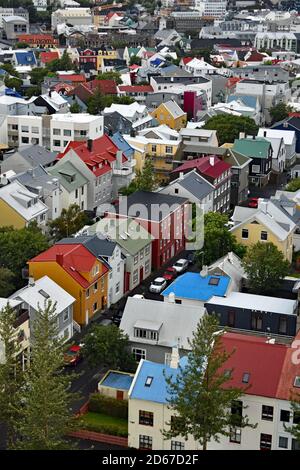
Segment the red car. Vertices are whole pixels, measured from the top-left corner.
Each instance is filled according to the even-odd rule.
[[[248,207],[253,208],[257,208],[258,206],[258,198],[254,197],[250,198],[249,197],[248,203]]]
[[[167,281],[172,281],[176,278],[177,274],[177,273],[176,269],[172,267],[167,267],[162,277]]]
[[[73,345],[68,349],[64,355],[64,362],[65,366],[76,366],[80,361],[82,358],[82,349],[80,345]]]

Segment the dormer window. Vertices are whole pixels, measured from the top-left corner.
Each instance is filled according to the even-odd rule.
[[[99,265],[98,264],[94,266],[93,271],[93,276],[96,276],[99,272]]]
[[[294,382],[294,387],[300,388],[300,376],[296,376]]]

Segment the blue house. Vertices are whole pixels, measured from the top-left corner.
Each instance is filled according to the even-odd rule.
[[[165,289],[162,293],[165,301],[169,301],[169,295],[173,296],[176,303],[193,303],[198,302],[202,305],[214,296],[223,297],[227,294],[231,279],[229,276],[221,275],[209,275],[203,276],[199,273],[188,272],[180,276]]]
[[[295,131],[296,139],[296,153],[300,153],[300,117],[291,116],[284,120],[276,123],[271,126],[272,129],[275,129],[287,131],[287,130],[291,131]]]
[[[16,62],[18,66],[30,66],[34,67],[37,66],[36,58],[34,52],[32,51],[21,51],[15,53]]]

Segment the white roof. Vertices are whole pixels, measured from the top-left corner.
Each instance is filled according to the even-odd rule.
[[[5,307],[6,309],[7,304],[9,304],[9,306],[13,308],[21,304],[23,302],[19,300],[18,300],[3,298],[0,297],[0,311],[2,311]]]
[[[6,95],[1,95],[0,98],[0,104],[7,105],[17,104],[21,104],[25,105],[29,104],[34,100],[32,99],[36,99],[36,97],[26,100],[22,98],[15,97]]]
[[[197,136],[210,137],[215,134],[216,134],[216,130],[208,130],[204,129],[192,128],[188,127],[190,128],[182,128],[180,131],[180,135],[183,136]],[[197,123],[192,123],[195,124],[199,124]]]
[[[297,301],[288,299],[278,298],[260,295],[236,292],[232,292],[231,294],[226,297],[220,297],[214,296],[209,300],[208,304],[214,304],[228,306],[242,309],[246,309],[276,313],[283,314],[296,314],[295,310],[297,305]]]
[[[179,343],[180,347],[189,351],[188,339],[191,339],[199,321],[205,313],[204,307],[172,303],[166,301],[162,302],[148,299],[141,299],[133,297],[128,297],[121,322],[120,327],[129,337],[129,340],[136,343],[155,344],[159,346],[172,347]],[[158,343],[142,338],[138,338],[134,337],[134,328],[137,323],[144,324],[140,322],[154,323],[156,326],[161,324]]]
[[[188,121],[187,123],[187,127],[185,128],[190,129],[197,129],[201,128],[205,125],[205,121],[194,122]]]
[[[27,19],[24,18],[19,16],[13,15],[11,16],[3,16],[2,19],[4,21],[7,23],[10,22],[15,22],[26,23],[28,22]]]
[[[53,106],[58,107],[67,103],[67,101],[62,95],[55,91],[52,91],[50,97],[48,93],[41,95],[43,99]]]
[[[110,114],[114,112],[119,112],[122,116],[126,117],[130,117],[132,118],[136,113],[141,114],[143,114],[146,110],[147,109],[145,105],[141,105],[136,102],[133,103],[128,105],[124,104],[116,104],[114,103],[109,107],[104,108],[103,113],[104,114]]]
[[[146,128],[139,131],[139,135],[144,135],[150,133],[148,132],[153,132],[163,139],[167,138],[168,140],[170,137],[174,137],[179,140],[180,140],[180,136],[179,132],[175,130],[164,124],[162,124],[156,127],[154,127]]]
[[[13,294],[10,298],[20,299],[30,305],[34,310],[38,310],[39,306],[43,308],[45,304],[45,301],[50,300],[56,303],[56,314],[60,313],[75,302],[75,298],[74,298],[60,286],[47,276],[45,276],[34,282],[34,285],[29,285],[18,291]]]
[[[216,67],[215,67],[208,63],[203,60],[201,60],[197,58],[193,58],[190,62],[187,63],[186,68],[190,68],[189,67],[197,69],[197,68],[202,69],[212,70],[216,70]]]
[[[27,221],[30,221],[40,215],[48,211],[48,207],[40,200],[38,198],[37,194],[30,192],[27,188],[17,181],[13,181],[13,182],[7,185],[0,188],[0,198],[4,201],[17,212]],[[35,199],[37,202],[33,203]],[[28,208],[28,203],[30,205]]]
[[[180,107],[177,103],[171,100],[170,100],[164,103],[161,103],[165,105],[165,106],[170,112],[174,118],[177,118],[185,114],[186,114]]]
[[[266,132],[266,137],[281,138],[283,138],[285,145],[290,145],[292,144],[295,137],[295,131],[285,130],[281,130],[265,128],[260,128],[257,135],[259,137],[264,137],[264,133]]]
[[[67,121],[79,123],[89,123],[97,120],[102,117],[101,116],[91,115],[87,113],[70,113],[66,114],[53,114],[52,117],[52,121],[62,122]]]

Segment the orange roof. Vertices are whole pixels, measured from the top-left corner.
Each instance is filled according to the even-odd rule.
[[[53,61],[57,59],[59,59],[59,55],[58,51],[52,51],[48,52],[41,52],[40,55],[40,61],[45,64]]]

